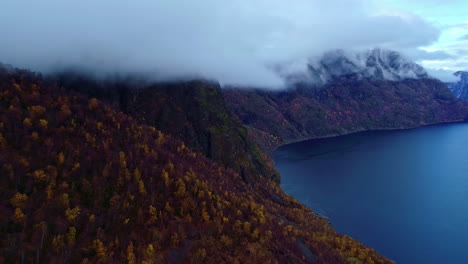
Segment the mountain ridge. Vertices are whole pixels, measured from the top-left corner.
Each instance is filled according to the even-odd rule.
[[[357,80],[368,79],[378,80],[401,81],[407,79],[416,79],[429,78],[428,73],[421,66],[406,58],[396,51],[375,48],[362,52],[352,52],[341,50],[334,50],[326,52],[321,57],[309,58],[305,64],[305,68],[301,70],[289,69],[287,66],[279,68],[278,72],[285,79],[289,86],[295,86],[299,84],[313,85],[318,87],[323,86],[337,78],[352,78]]]
[[[455,98],[445,84],[435,79],[408,79],[401,81],[393,81],[366,79],[357,80],[353,78],[343,77],[335,79],[319,90],[309,86],[299,86],[283,91],[271,91],[236,89],[235,88],[224,90],[225,99],[231,109],[243,122],[246,126],[254,128],[268,135],[259,139],[264,141],[263,146],[271,152],[278,146],[285,143],[333,135],[333,136],[366,130],[414,128],[423,125],[447,122],[457,122],[466,120],[468,112],[468,107],[466,103]],[[268,143],[272,137],[276,139],[274,143]]]

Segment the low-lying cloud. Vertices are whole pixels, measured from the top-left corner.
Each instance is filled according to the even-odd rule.
[[[431,56],[420,52],[419,47],[426,46],[436,41],[441,33],[437,28],[415,15],[387,10],[375,0],[254,0],[233,0],[229,1],[211,0],[82,0],[78,1],[64,0],[3,0],[0,12],[0,61],[22,67],[48,72],[70,67],[84,68],[102,75],[118,72],[124,74],[146,74],[157,80],[164,80],[180,78],[206,78],[215,79],[225,84],[267,87],[282,87],[283,81],[273,70],[276,65],[315,56],[332,49],[359,50],[376,47],[403,50],[411,56]],[[436,57],[445,54],[431,54]]]

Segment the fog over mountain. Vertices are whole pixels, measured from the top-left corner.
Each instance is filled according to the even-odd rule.
[[[362,52],[348,52],[341,50],[330,51],[319,57],[311,58],[305,63],[308,66],[304,69],[295,69],[294,65],[286,65],[277,70],[290,84],[300,83],[311,84],[317,86],[323,85],[336,78],[349,77],[359,79],[366,78],[376,80],[383,80],[398,81],[408,79],[418,79],[430,77],[424,68],[395,51],[378,49],[372,49]]]
[[[418,48],[436,42],[440,34],[438,29],[418,16],[402,12],[390,11],[377,0],[296,0],[292,3],[284,0],[236,0],[230,1],[208,0],[197,1],[185,0],[138,0],[130,2],[122,0],[72,1],[44,0],[40,1],[5,0],[0,11],[0,36],[0,62],[47,72],[70,67],[85,69],[101,76],[118,73],[146,75],[156,80],[166,80],[182,78],[206,78],[218,80],[224,84],[277,88],[283,86],[284,80],[276,72],[278,65],[292,65],[303,69],[307,67],[309,58],[318,57],[330,50],[343,49],[350,52],[367,50],[376,47],[395,50],[403,53],[411,59],[439,56]]]

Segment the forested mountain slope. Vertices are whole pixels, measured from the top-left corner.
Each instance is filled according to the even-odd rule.
[[[249,89],[238,89],[232,88],[224,91],[224,97],[231,110],[248,126],[259,132],[266,147],[272,150],[277,146],[284,143],[319,137],[344,134],[364,130],[387,129],[402,129],[437,123],[463,121],[467,116],[468,104],[454,97],[446,85],[435,79],[408,79],[397,81],[379,80],[362,78],[355,75],[349,75],[334,80],[320,88],[303,85],[296,86],[285,91],[269,91]]]
[[[114,106],[44,81],[41,76],[25,71],[0,69],[0,216],[0,263],[311,263],[392,263],[373,250],[348,237],[337,234],[326,220],[282,192],[278,184],[264,177],[252,177],[248,184],[239,173],[189,149],[178,137],[165,134],[117,110]]]
[[[246,181],[259,176],[279,180],[279,174],[275,169],[271,161],[262,151],[239,119],[229,111],[225,103],[219,84],[206,81],[184,81],[165,83],[150,84],[140,80],[125,79],[99,80],[74,72],[65,72],[55,76],[51,79],[66,88],[77,91],[110,103],[123,112],[135,118],[141,123],[151,125],[183,141],[193,150],[202,154],[215,161],[239,172]]]

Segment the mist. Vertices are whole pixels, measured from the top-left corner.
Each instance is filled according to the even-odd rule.
[[[429,69],[428,72],[430,75],[435,77],[439,79],[444,82],[449,83],[455,83],[460,81],[461,80],[461,76],[458,76],[454,74],[454,71],[441,69]]]
[[[438,40],[440,32],[437,28],[421,18],[412,14],[388,9],[379,3],[383,1],[363,0],[257,0],[253,1],[243,0],[222,1],[218,0],[137,0],[133,1],[115,0],[44,0],[40,1],[14,0],[3,0],[0,12],[0,36],[0,62],[47,73],[73,68],[84,69],[101,76],[116,74],[133,74],[144,75],[156,81],[164,81],[185,78],[203,78],[217,80],[222,84],[276,88],[284,86],[283,80],[274,70],[278,64],[298,64],[306,58],[317,56],[331,49],[360,50],[377,47],[402,51],[415,60],[427,55],[419,49]]]

